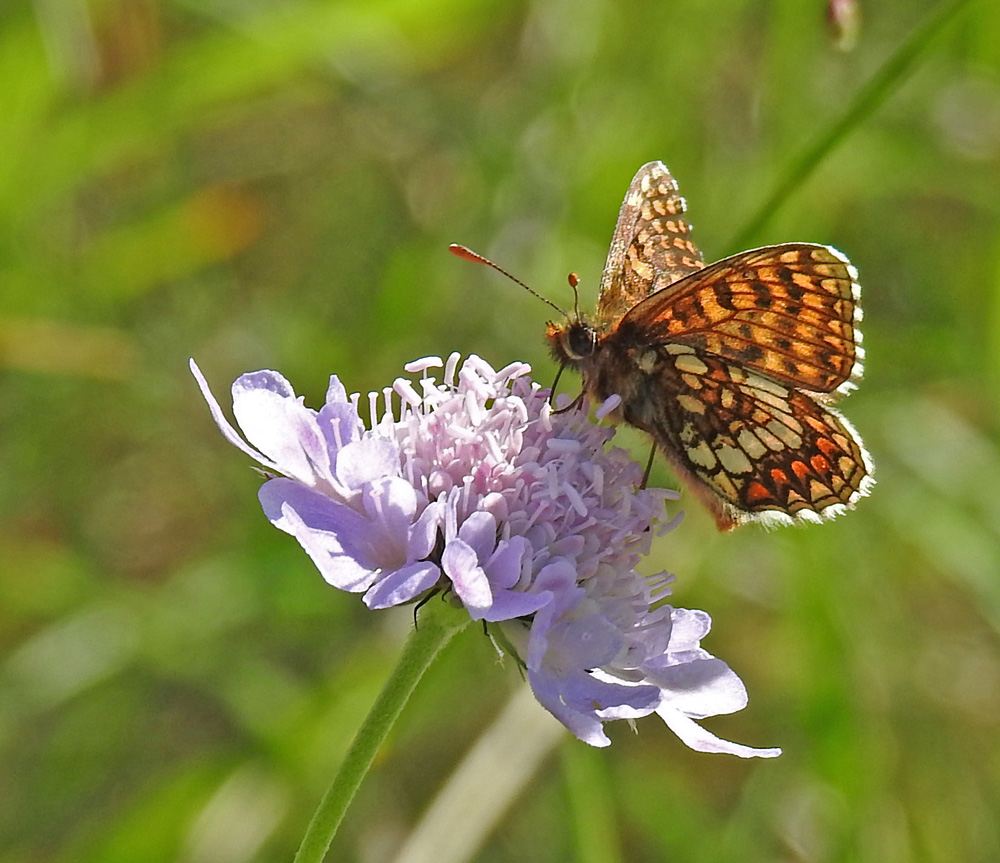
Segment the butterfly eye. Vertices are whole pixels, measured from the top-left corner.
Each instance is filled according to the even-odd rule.
[[[594,351],[596,340],[596,333],[589,325],[579,322],[572,325],[563,333],[562,342],[565,352],[571,360],[579,360],[590,356]]]

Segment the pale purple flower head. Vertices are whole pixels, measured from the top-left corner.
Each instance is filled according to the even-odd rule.
[[[777,756],[779,749],[755,749],[721,740],[698,726],[694,720],[741,709],[748,700],[742,682],[725,664],[699,647],[711,624],[705,612],[673,608],[665,603],[671,576],[641,576],[634,568],[649,549],[652,536],[672,529],[680,519],[666,520],[665,501],[674,493],[641,487],[642,469],[621,449],[607,447],[614,430],[589,421],[586,410],[552,411],[546,393],[528,379],[528,365],[517,362],[497,371],[479,357],[426,358],[407,365],[407,372],[421,375],[415,383],[403,378],[367,400],[368,425],[361,419],[361,401],[332,376],[323,408],[310,410],[276,371],[243,374],[233,385],[233,413],[249,444],[227,421],[193,360],[190,365],[224,437],[263,466],[268,476],[258,494],[269,521],[298,540],[329,584],[362,595],[369,608],[384,608],[414,601],[439,588],[455,593],[472,618],[500,624],[525,661],[529,682],[538,700],[579,738],[595,746],[609,745],[603,722],[655,713],[692,749],[748,756]],[[429,372],[444,366],[440,382]]]

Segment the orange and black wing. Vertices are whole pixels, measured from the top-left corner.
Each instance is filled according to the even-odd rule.
[[[687,203],[679,194],[676,182],[665,166],[659,161],[643,165],[632,180],[621,207],[602,278],[595,320],[597,327],[608,327],[657,288],[688,276],[704,266],[701,253],[689,238],[690,224],[683,218]]]
[[[862,375],[864,355],[858,326],[862,318],[857,271],[841,253],[829,246],[794,243],[749,250],[725,259],[664,287],[630,310],[618,326],[633,330],[635,340],[648,344],[679,343],[711,353],[782,382],[816,393],[838,395],[848,392]]]
[[[797,520],[820,521],[849,509],[874,486],[871,460],[859,436],[843,416],[804,393],[714,355],[685,345],[670,344],[646,349],[643,373],[624,408],[626,421],[650,433],[674,468],[712,512],[721,530],[751,521],[782,525]]]

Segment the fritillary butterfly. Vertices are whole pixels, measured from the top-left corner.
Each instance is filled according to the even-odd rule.
[[[830,404],[853,388],[863,373],[860,294],[856,268],[835,248],[817,244],[789,243],[746,251],[707,266],[693,243],[676,182],[661,162],[650,162],[637,171],[622,204],[602,279],[596,313],[590,321],[577,314],[562,323],[548,323],[547,335],[554,358],[582,373],[585,390],[598,402],[616,394],[622,399],[613,416],[650,434],[677,473],[712,512],[720,531],[753,521],[774,525],[802,520],[817,522],[849,509],[874,486],[872,461],[855,429]]]

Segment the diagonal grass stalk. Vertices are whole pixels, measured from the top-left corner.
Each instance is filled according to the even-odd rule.
[[[919,25],[889,58],[866,86],[862,88],[844,114],[796,159],[790,163],[771,195],[767,197],[726,248],[736,250],[747,248],[774,213],[808,178],[822,161],[898,89],[908,74],[912,71],[919,56],[940,33],[943,29],[971,0],[953,0],[939,6]]]

